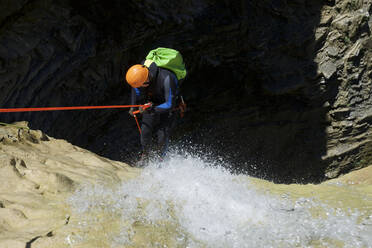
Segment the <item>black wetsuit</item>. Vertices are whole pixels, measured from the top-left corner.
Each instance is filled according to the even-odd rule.
[[[168,146],[171,123],[172,125],[173,115],[172,111],[175,105],[178,87],[178,81],[174,73],[166,69],[161,68],[152,63],[149,68],[149,75],[150,83],[148,87],[132,88],[131,100],[131,104],[141,104],[149,102],[153,102],[153,107],[149,111],[145,111],[142,116],[142,120],[141,129],[142,129],[141,142],[142,148],[144,152],[148,152],[150,149],[153,134],[156,134],[158,148],[161,156],[164,156]]]

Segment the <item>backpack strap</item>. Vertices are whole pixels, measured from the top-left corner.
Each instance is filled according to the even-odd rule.
[[[150,73],[151,77],[150,75],[150,80],[155,79],[157,78],[158,74],[158,67],[154,61],[147,59],[146,60],[142,60],[141,63],[143,65],[147,68],[149,69]]]
[[[147,58],[143,64],[148,68],[149,68],[154,61],[148,59]]]

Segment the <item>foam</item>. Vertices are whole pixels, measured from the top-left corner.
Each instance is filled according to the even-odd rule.
[[[75,211],[93,225],[98,223],[89,221],[88,212],[109,212],[120,217],[120,232],[112,235],[110,241],[113,247],[123,245],[133,244],[136,231],[135,226],[139,223],[161,228],[167,225],[176,230],[168,235],[177,236],[165,238],[176,240],[181,247],[243,247],[311,247],[321,245],[328,247],[372,247],[372,227],[371,218],[359,221],[361,214],[356,210],[344,211],[332,208],[323,203],[307,198],[301,198],[295,201],[285,196],[281,197],[265,194],[255,189],[248,176],[231,174],[216,162],[212,164],[204,161],[197,156],[173,154],[170,159],[162,163],[160,168],[157,162],[150,163],[138,178],[125,182],[115,189],[106,188],[102,186],[86,187],[78,191],[70,198],[69,202]],[[314,209],[321,209],[324,216],[320,217],[313,214]]]

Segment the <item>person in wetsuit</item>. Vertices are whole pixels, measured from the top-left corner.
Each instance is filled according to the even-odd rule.
[[[173,112],[176,102],[178,83],[176,75],[169,70],[158,67],[153,61],[148,67],[144,65],[134,65],[126,72],[126,79],[128,83],[132,87],[131,98],[131,104],[134,105],[152,102],[152,107],[144,110],[140,107],[139,109],[142,114],[142,121],[141,126],[142,132],[141,136],[142,158],[147,157],[152,145],[153,134],[156,134],[157,138],[157,150],[159,153],[160,157],[164,157],[166,153],[168,146],[170,131],[174,115]],[[133,116],[133,112],[136,108],[131,108],[128,113]]]

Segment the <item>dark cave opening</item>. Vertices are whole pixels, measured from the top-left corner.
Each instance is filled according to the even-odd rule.
[[[185,98],[192,103],[188,115],[179,127],[180,131],[176,132],[176,138],[192,141],[191,143],[203,147],[217,156],[223,157],[234,167],[230,170],[237,173],[245,173],[277,182],[293,183],[318,182],[325,180],[322,176],[324,168],[320,156],[325,153],[325,142],[324,131],[328,123],[325,119],[327,109],[322,106],[323,99],[309,99],[300,91],[294,91],[287,94],[276,95],[269,92],[262,86],[259,73],[248,69],[239,71],[238,66],[216,66],[206,65],[206,68],[199,68],[200,73],[190,78],[195,82],[207,82],[203,84],[190,84],[184,86]],[[296,170],[300,164],[301,171]]]
[[[165,1],[140,3],[136,1],[97,1],[92,2],[58,1],[69,10],[68,18],[79,17],[70,28],[79,26],[80,36],[91,35],[95,40],[88,37],[80,40],[78,44],[65,51],[57,34],[63,34],[67,30],[61,30],[43,38],[49,44],[39,47],[38,52],[53,48],[54,42],[66,59],[60,68],[72,68],[65,71],[57,70],[61,75],[55,80],[56,71],[46,70],[50,79],[45,80],[29,69],[28,74],[35,74],[33,82],[40,81],[41,85],[50,84],[49,92],[43,92],[45,86],[34,92],[38,98],[29,99],[26,80],[19,90],[26,92],[18,96],[15,92],[16,101],[3,101],[4,107],[27,104],[43,106],[129,104],[129,88],[122,77],[131,64],[140,62],[149,50],[158,46],[171,47],[180,50],[184,57],[189,73],[182,87],[183,95],[189,107],[189,111],[178,127],[174,135],[176,141],[187,139],[197,144],[212,147],[218,155],[223,155],[234,164],[235,170],[278,182],[318,182],[324,180],[324,164],[321,158],[326,152],[325,115],[327,109],[322,106],[326,98],[317,83],[317,66],[314,61],[316,50],[314,31],[319,22],[320,10],[324,3],[320,0],[310,3],[302,1],[238,1],[234,3],[211,1],[182,1],[179,5]],[[32,128],[40,129],[53,137],[62,138],[109,158],[129,162],[139,149],[139,140],[134,120],[128,115],[126,110],[93,110],[76,112],[9,114],[1,116],[4,121],[28,120]],[[86,58],[73,67],[74,61],[66,55],[78,47]],[[29,56],[31,61],[35,60],[32,50]],[[9,59],[5,62],[5,67],[14,61]],[[48,63],[55,63],[52,56]],[[10,95],[13,88],[7,87]]]

